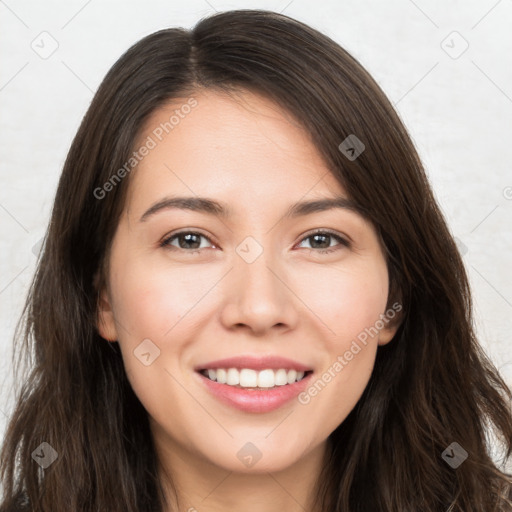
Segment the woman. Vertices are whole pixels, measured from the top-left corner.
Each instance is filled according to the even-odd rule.
[[[154,511],[194,510],[299,511],[511,511],[511,479],[488,454],[488,434],[494,433],[508,459],[512,452],[511,393],[477,342],[472,327],[470,290],[464,267],[408,134],[380,88],[356,60],[326,36],[288,17],[267,11],[240,10],[221,13],[200,21],[193,30],[172,29],[156,32],[131,47],[110,70],[95,96],[70,149],[61,178],[39,266],[24,310],[25,328],[20,357],[33,350],[35,359],[6,432],[1,465],[4,496],[1,510]]]

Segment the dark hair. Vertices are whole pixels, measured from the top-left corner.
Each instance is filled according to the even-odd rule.
[[[118,344],[104,342],[96,329],[98,286],[106,282],[105,263],[125,200],[129,177],[120,181],[100,200],[97,193],[129,159],[141,128],[152,112],[170,100],[206,88],[221,91],[252,90],[280,104],[309,134],[337,180],[375,226],[385,249],[390,281],[388,307],[398,299],[403,306],[398,330],[392,342],[379,348],[372,377],[357,405],[331,435],[323,473],[318,480],[316,503],[323,512],[470,511],[509,510],[512,480],[490,458],[489,433],[496,435],[507,461],[512,453],[511,392],[477,342],[472,325],[472,303],[465,267],[431,190],[414,145],[388,99],[359,62],[327,36],[287,16],[263,10],[238,10],[220,13],[201,20],[191,31],[179,28],[157,31],[135,44],[115,63],[101,84],[83,120],[66,159],[38,266],[17,330],[15,377],[23,360],[28,365],[2,448],[0,468],[4,494],[1,511],[11,510],[23,495],[34,511],[53,510],[146,512],[163,510],[164,498],[146,412],[128,383]],[[455,440],[470,454],[456,471],[443,460],[441,453]],[[45,441],[60,457],[45,471],[30,456]],[[350,160],[338,147],[352,133],[366,145],[360,157]]]

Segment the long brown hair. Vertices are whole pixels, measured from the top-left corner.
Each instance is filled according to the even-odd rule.
[[[318,480],[316,502],[322,512],[483,511],[510,510],[511,479],[490,456],[489,434],[493,433],[507,461],[512,453],[511,392],[477,342],[472,324],[472,302],[464,265],[444,219],[436,203],[414,145],[388,99],[363,67],[334,41],[303,23],[267,10],[235,10],[203,18],[192,30],[176,28],[154,32],[131,47],[113,66],[98,89],[71,146],[61,176],[44,245],[16,333],[15,378],[23,366],[23,379],[1,451],[0,475],[3,486],[2,512],[10,509],[27,497],[33,511],[49,510],[147,512],[164,510],[165,502],[157,473],[157,461],[146,413],[127,380],[118,344],[104,341],[96,330],[97,290],[93,278],[98,270],[100,283],[105,283],[105,262],[126,196],[128,175],[98,199],[98,192],[128,161],[141,128],[148,116],[167,101],[207,87],[229,92],[238,88],[256,91],[283,106],[309,134],[349,197],[361,207],[378,231],[385,248],[390,280],[388,307],[399,299],[403,307],[400,326],[392,342],[379,348],[373,374],[357,406],[328,438],[328,458]],[[357,159],[349,158],[338,146],[352,133],[366,146]],[[456,469],[441,455],[456,442],[469,455]],[[35,462],[34,451],[53,455],[58,459],[45,469]]]

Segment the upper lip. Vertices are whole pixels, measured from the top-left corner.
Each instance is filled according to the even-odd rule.
[[[245,356],[240,356],[221,359],[209,362],[196,366],[194,370],[198,371],[208,369],[216,369],[220,368],[224,369],[233,368],[246,368],[258,371],[268,369],[294,369],[300,371],[312,371],[312,368],[308,366],[291,359],[278,356],[259,356],[243,355]]]

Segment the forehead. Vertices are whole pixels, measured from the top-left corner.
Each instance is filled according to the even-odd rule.
[[[343,189],[331,172],[309,135],[287,111],[263,96],[247,91],[230,94],[211,90],[201,90],[188,96],[176,98],[153,112],[142,127],[135,145],[135,150],[146,144],[150,149],[137,165],[131,179],[129,199],[135,205],[146,198],[175,192],[224,198],[226,202],[239,201],[249,207],[251,202],[257,202],[266,197],[276,201],[289,196],[296,200],[304,197],[343,195]]]

